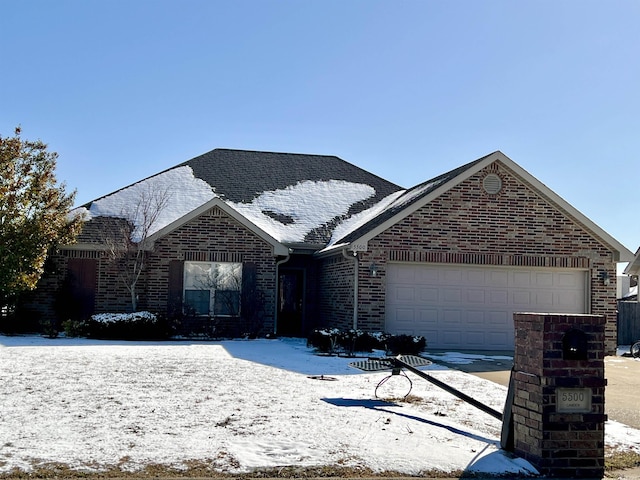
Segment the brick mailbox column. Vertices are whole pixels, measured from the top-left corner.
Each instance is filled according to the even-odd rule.
[[[515,454],[529,461],[544,475],[562,477],[602,477],[604,473],[604,424],[606,420],[604,399],[606,382],[604,375],[604,364],[605,316],[595,315],[541,314],[515,313],[514,317],[515,327],[515,351],[512,378],[513,402],[511,408],[513,427],[513,450]]]

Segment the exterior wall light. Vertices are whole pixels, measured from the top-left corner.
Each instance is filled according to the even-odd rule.
[[[375,263],[371,263],[369,267],[370,276],[375,277],[378,275],[378,267]]]
[[[601,277],[603,285],[607,286],[610,285],[610,277],[608,272],[607,271],[603,271],[601,274]]]

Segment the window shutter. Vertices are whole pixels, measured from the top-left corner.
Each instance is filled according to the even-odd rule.
[[[167,310],[169,317],[174,317],[180,315],[182,311],[183,279],[184,262],[180,260],[173,260],[169,262],[168,281],[168,301]]]
[[[257,273],[257,265],[252,262],[243,262],[242,279],[242,284],[243,300],[244,298],[245,292],[251,294],[251,292],[255,292],[256,288],[257,280],[256,281]]]
[[[242,278],[241,309],[243,316],[250,315],[254,309],[252,306],[257,302],[257,265],[252,262],[243,262]]]
[[[97,261],[94,259],[72,258],[68,262],[67,280],[66,280],[68,291],[67,293],[69,297],[66,302],[64,315],[68,316],[72,319],[77,320],[85,320],[95,313],[95,301],[97,282]]]

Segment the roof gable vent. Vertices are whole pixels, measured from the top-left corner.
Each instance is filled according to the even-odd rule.
[[[499,175],[492,173],[488,173],[483,179],[483,187],[486,193],[491,194],[496,194],[500,192],[502,188],[502,180]]]

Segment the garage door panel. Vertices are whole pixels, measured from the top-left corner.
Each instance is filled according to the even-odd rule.
[[[440,339],[442,343],[442,348],[457,348],[456,346],[460,345],[464,343],[463,332],[456,330],[446,330],[441,332]]]
[[[485,280],[486,272],[480,269],[469,269],[467,276],[467,281],[470,286],[478,285],[480,284],[484,284]]]
[[[486,281],[485,285],[496,287],[505,286],[509,284],[509,271],[492,270],[488,270],[486,274],[487,281]]]
[[[437,283],[439,280],[439,272],[436,270],[419,270],[414,276],[412,280],[419,284],[430,283]]]
[[[476,310],[470,310],[466,312],[466,320],[469,325],[484,325],[486,320],[485,319],[485,312]]]
[[[530,291],[524,291],[516,290],[512,292],[512,302],[514,306],[521,307],[527,307],[532,305],[532,297]]]
[[[554,296],[554,305],[561,310],[556,310],[564,313],[567,309],[569,314],[574,310],[578,308],[582,302],[582,298],[574,292],[565,292],[561,294],[557,292]]]
[[[507,327],[512,324],[512,318],[510,318],[507,311],[491,311],[486,313],[485,318],[487,327],[492,326]]]
[[[409,265],[405,265],[400,268],[394,271],[394,280],[404,283],[413,283],[416,279],[415,277],[418,272],[412,268],[411,269]]]
[[[442,271],[441,276],[443,281],[447,284],[453,284],[458,285],[463,284],[463,276],[461,270],[458,268],[447,268]]]
[[[551,273],[540,273],[536,272],[535,277],[535,287],[554,287],[554,275]]]
[[[513,330],[506,332],[488,332],[485,336],[486,346],[490,349],[503,349],[505,344],[509,344],[509,341],[513,342],[513,336],[514,334]]]
[[[476,348],[482,348],[486,343],[485,332],[481,330],[477,330],[473,331],[468,331],[466,334],[465,343],[469,345],[469,348],[475,349]]]
[[[463,312],[458,309],[453,310],[447,309],[442,310],[442,320],[445,325],[455,324],[459,324],[462,322],[462,318]]]
[[[418,285],[417,289],[419,289],[419,298],[422,303],[427,302],[434,303],[432,302],[437,302],[438,298],[439,292],[438,288],[432,287],[433,288],[423,287],[419,287]]]
[[[514,287],[523,287],[527,288],[531,287],[532,281],[531,272],[523,271],[521,272],[513,272],[512,277],[512,283]]]
[[[395,288],[394,295],[397,301],[403,303],[408,302],[412,302],[415,297],[415,288],[408,286],[399,286]]]
[[[521,268],[478,267],[420,264],[392,264],[387,265],[386,330],[392,333],[403,333],[424,335],[430,348],[513,349],[513,313],[520,311],[535,312],[586,313],[586,275],[584,271],[572,270],[542,270]]]
[[[508,304],[509,300],[509,293],[506,289],[504,290],[488,290],[490,300],[489,305],[495,305],[504,306]]]
[[[484,304],[486,301],[486,291],[478,289],[469,289],[466,293],[467,296],[466,299],[468,303],[475,303]]]
[[[554,292],[551,290],[539,290],[534,292],[534,304],[544,309],[543,312],[549,312],[553,311],[554,303]]]
[[[403,323],[401,322],[415,323],[415,309],[408,307],[406,308],[396,307],[390,312],[395,323]]]
[[[442,288],[441,293],[442,301],[445,303],[454,303],[459,305],[461,303],[463,291],[458,288],[452,288],[447,286]]]
[[[417,316],[419,320],[418,325],[421,327],[427,328],[431,325],[437,325],[439,322],[439,313],[437,309],[423,309],[425,308],[419,310]]]
[[[576,275],[560,273],[558,275],[558,281],[557,283],[559,287],[566,287],[573,288],[579,286],[583,286],[584,282],[584,278],[574,276]]]

